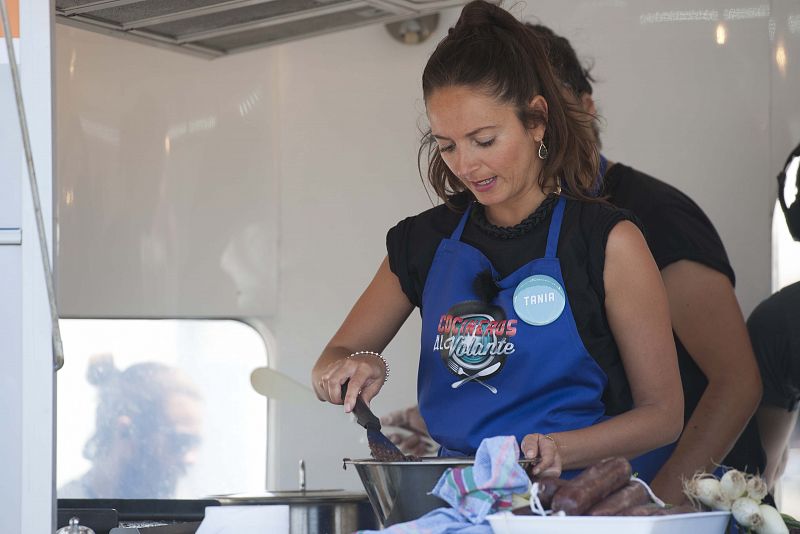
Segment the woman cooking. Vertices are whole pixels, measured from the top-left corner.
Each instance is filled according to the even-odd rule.
[[[323,352],[311,373],[317,397],[351,410],[359,393],[367,403],[378,393],[388,376],[388,365],[381,353],[416,306],[422,311],[422,331],[418,378],[418,405],[433,438],[442,445],[441,455],[473,455],[484,437],[515,434],[526,457],[542,457],[533,474],[555,476],[617,454],[632,459],[634,470],[646,481],[656,473],[681,429],[683,401],[666,297],[657,268],[642,235],[630,215],[596,199],[591,191],[600,161],[587,122],[593,119],[565,100],[539,40],[505,10],[482,0],[465,5],[459,20],[431,55],[423,74],[423,91],[430,128],[422,143],[428,155],[428,181],[444,203],[399,223],[387,233],[388,254],[375,276]],[[346,398],[341,397],[341,385],[349,380]]]

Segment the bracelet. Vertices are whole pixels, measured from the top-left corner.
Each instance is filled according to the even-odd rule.
[[[385,374],[383,383],[385,384],[388,380],[390,372],[390,368],[388,363],[386,359],[379,353],[372,351],[356,351],[348,356],[347,359],[353,358],[353,357],[361,355],[368,355],[373,356],[379,358],[383,362],[385,369]]]

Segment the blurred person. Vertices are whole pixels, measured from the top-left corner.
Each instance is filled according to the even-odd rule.
[[[771,493],[785,470],[792,436],[797,424],[800,401],[800,282],[796,282],[783,288],[760,303],[753,311],[747,321],[748,328],[764,385],[764,392],[755,419],[766,457],[764,475]],[[795,241],[800,241],[800,187],[794,202],[787,202],[785,195],[785,183],[787,178],[793,179],[796,186],[800,186],[800,144],[798,144],[787,159],[784,169],[778,176],[778,198],[790,234]],[[747,457],[748,449],[745,443],[737,443],[731,455]],[[790,172],[794,172],[795,176],[786,176]]]
[[[766,458],[764,476],[771,492],[785,469],[791,437],[796,425],[800,400],[800,281],[782,289],[765,300],[757,306],[748,319],[747,325],[757,357],[764,385],[764,394],[755,416]],[[738,452],[738,444],[734,451]]]
[[[182,370],[155,362],[136,363],[123,371],[116,369],[111,355],[98,355],[90,360],[87,373],[88,382],[98,388],[95,432],[84,446],[84,456],[93,463],[84,475],[58,488],[58,498],[94,498],[161,499],[174,497],[178,482],[195,461],[202,433],[202,395]]]

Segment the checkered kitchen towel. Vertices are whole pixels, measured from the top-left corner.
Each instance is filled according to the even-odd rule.
[[[448,533],[469,534],[491,534],[491,528],[486,520],[486,516],[497,511],[511,509],[512,493],[524,493],[528,491],[530,481],[527,474],[518,462],[520,453],[516,438],[512,436],[499,436],[484,439],[479,446],[473,466],[449,469],[444,473],[431,493],[446,501],[452,508],[439,508],[414,521],[391,526],[383,532],[399,534],[444,534]]]

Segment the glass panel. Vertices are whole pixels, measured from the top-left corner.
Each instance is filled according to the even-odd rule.
[[[213,494],[262,490],[266,479],[267,401],[253,390],[248,379],[252,370],[268,363],[264,341],[254,329],[238,321],[172,320],[107,320],[73,319],[61,321],[67,364],[58,374],[57,478],[58,498],[197,498]]]

